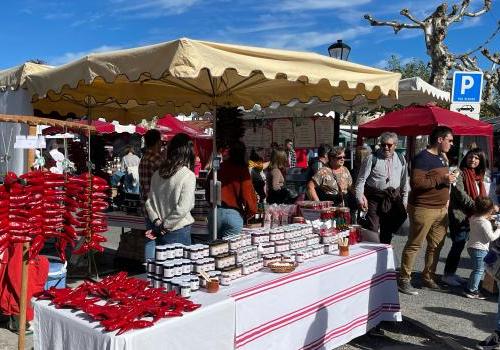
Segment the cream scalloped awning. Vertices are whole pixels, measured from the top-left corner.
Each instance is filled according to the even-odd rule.
[[[89,112],[93,115],[129,122],[154,115],[149,110],[174,113],[188,113],[195,111],[202,113],[215,106],[225,105],[251,107],[256,103],[267,106],[273,102],[286,103],[295,98],[305,103],[315,96],[321,101],[328,101],[335,95],[351,101],[358,95],[364,95],[372,101],[382,96],[396,97],[400,74],[334,59],[320,54],[223,44],[182,38],[178,40],[137,48],[89,55],[81,59],[50,70],[28,75],[28,87],[33,96],[33,107],[47,113],[54,111],[64,114],[70,111],[79,115]]]
[[[27,62],[23,64],[3,70],[0,70],[0,91],[12,90],[16,90],[20,87],[25,88],[26,78],[29,74],[33,74],[38,72],[42,72],[52,68],[52,66]]]
[[[407,106],[414,104],[423,105],[430,103],[446,103],[450,101],[450,93],[439,89],[426,82],[418,77],[401,79],[399,83],[398,98],[396,99],[384,96],[375,101],[370,101],[364,96],[357,96],[354,100],[348,101],[338,97],[334,97],[328,102],[321,102],[314,98],[304,104],[294,99],[285,105],[272,104],[264,110],[265,117],[278,118],[285,116],[292,116],[296,114],[311,116],[317,113],[327,114],[332,111],[343,113],[349,111],[368,111],[380,107],[392,108],[396,105]],[[255,118],[255,116],[262,116],[262,112],[256,112],[252,109],[244,112],[246,112],[246,118]]]

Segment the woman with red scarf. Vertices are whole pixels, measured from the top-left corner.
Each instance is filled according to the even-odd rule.
[[[495,188],[490,188],[492,184],[487,174],[487,163],[485,154],[480,148],[476,148],[469,151],[462,160],[460,164],[460,172],[458,177],[456,183],[451,186],[449,210],[448,209],[450,236],[452,240],[452,246],[446,260],[442,281],[450,286],[458,287],[465,281],[455,274],[457,270],[461,254],[468,239],[470,230],[469,225],[469,218],[473,211],[475,199],[479,196],[487,196],[493,194],[492,199],[495,204],[497,203],[495,196]]]

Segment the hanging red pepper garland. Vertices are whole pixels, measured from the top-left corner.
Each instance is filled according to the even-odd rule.
[[[107,231],[107,224],[104,211],[107,207],[107,194],[108,186],[104,179],[85,173],[79,176],[65,178],[65,175],[39,171],[33,171],[18,177],[12,171],[6,174],[3,185],[0,185],[0,255],[10,244],[30,242],[29,260],[36,258],[48,238],[56,238],[56,248],[61,259],[66,260],[65,250],[68,244],[74,247],[77,235],[85,237],[85,242],[73,253],[83,254],[93,250],[103,252],[104,248],[99,244],[107,240],[100,234]]]
[[[89,173],[85,173],[80,176],[69,178],[67,191],[69,195],[73,196],[73,205],[77,205],[79,209],[77,213],[77,222],[76,227],[81,229],[77,231],[77,235],[85,237],[83,244],[72,253],[79,254],[83,254],[95,249],[101,253],[104,249],[100,244],[107,240],[100,234],[108,230],[106,217],[104,211],[108,206],[107,199],[109,195],[105,192],[110,188],[105,180]]]

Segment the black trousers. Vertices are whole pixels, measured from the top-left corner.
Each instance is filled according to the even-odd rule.
[[[400,228],[393,224],[402,220],[398,217],[402,214],[393,205],[389,211],[385,212],[382,211],[382,202],[384,201],[384,197],[381,193],[381,191],[371,191],[365,186],[365,193],[368,203],[368,210],[364,220],[361,224],[366,229],[376,232],[380,230],[380,242],[386,244],[390,244],[394,233]]]
[[[450,232],[450,234],[452,241],[452,245],[449,252],[445,263],[444,274],[455,274],[458,268],[459,263],[461,256],[461,254],[464,248],[469,236],[469,232],[466,228],[462,230],[456,231],[454,230]]]

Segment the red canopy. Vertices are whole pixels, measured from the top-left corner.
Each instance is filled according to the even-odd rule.
[[[178,133],[184,133],[191,137],[194,141],[196,152],[199,157],[200,157],[202,164],[206,164],[212,151],[212,140],[211,136],[204,134],[202,131],[192,127],[185,122],[181,121],[169,114],[168,114],[156,121],[156,128],[159,129],[162,134],[163,139],[169,140]]]
[[[169,139],[179,133],[184,133],[194,138],[200,137],[204,137],[208,136],[201,131],[190,126],[186,123],[179,120],[173,116],[168,114],[163,117],[157,120],[156,127],[161,131],[165,138]]]
[[[397,111],[391,112],[380,118],[359,126],[358,131],[358,140],[361,141],[361,137],[377,137],[384,132],[393,132],[403,136],[408,136],[429,135],[434,127],[439,126],[447,126],[451,128],[454,134],[459,135],[480,136],[484,136],[488,138],[491,149],[493,151],[493,126],[487,123],[473,119],[462,114],[435,106],[429,105],[425,106],[412,106]]]
[[[382,133],[387,131],[396,133],[403,136],[408,136],[429,135],[434,127],[442,125],[450,127],[454,134],[461,135],[484,136],[492,139],[493,133],[493,128],[490,124],[477,120],[473,119],[462,114],[435,106],[427,105],[429,106],[414,106],[391,112],[380,118],[359,126],[358,131],[358,136],[365,137],[377,137]]]

